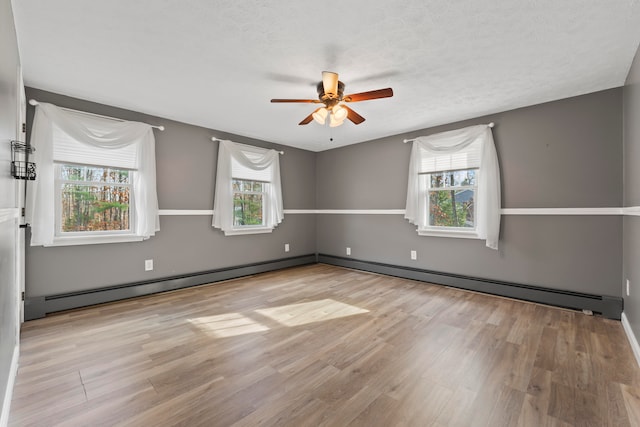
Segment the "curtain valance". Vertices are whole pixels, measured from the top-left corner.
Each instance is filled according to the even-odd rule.
[[[476,213],[477,217],[476,232],[478,238],[486,240],[486,246],[497,250],[499,237],[501,201],[500,186],[500,174],[498,160],[490,125],[478,125],[465,128],[417,138],[413,142],[409,167],[408,186],[405,218],[415,225],[421,226],[421,217],[425,208],[424,198],[421,193],[419,174],[450,170],[458,168],[462,169],[478,167],[478,189]],[[438,170],[438,163],[443,169]]]
[[[52,104],[40,103],[36,107],[36,111],[32,130],[31,143],[35,149],[34,160],[38,167],[38,177],[30,188],[26,212],[32,231],[31,245],[52,245],[55,237],[54,160],[95,165],[117,167],[119,161],[127,161],[125,166],[135,170],[133,186],[135,210],[134,234],[144,238],[152,237],[159,228],[159,222],[156,186],[155,141],[151,126],[143,123],[107,119],[64,110]],[[113,155],[118,151],[129,153],[127,157]],[[104,153],[102,160],[110,159],[102,165],[100,153]]]
[[[247,172],[247,178],[244,174],[235,178],[248,179],[254,176],[258,180],[268,182],[267,189],[267,198],[264,208],[264,227],[271,230],[284,219],[278,151],[245,145],[226,140],[219,141],[218,158],[215,187],[214,210],[212,226],[221,229],[227,234],[233,234],[233,195],[232,182],[234,170]]]

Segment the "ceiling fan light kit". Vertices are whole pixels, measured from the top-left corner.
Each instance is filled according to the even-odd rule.
[[[338,104],[333,107],[332,112],[335,119],[339,121],[343,121],[347,116],[347,110],[340,105]]]
[[[312,114],[313,119],[320,124],[324,126],[325,122],[328,112],[327,108],[323,107],[322,107],[318,109]]]
[[[337,119],[335,115],[333,113],[330,117],[330,127],[336,127],[342,125],[342,124],[344,120],[341,120]]]
[[[393,96],[393,89],[387,88],[343,96],[345,86],[343,82],[339,81],[337,73],[326,71],[322,71],[322,81],[317,84],[318,100],[300,99],[272,99],[271,103],[290,103],[294,102],[305,103],[321,103],[325,106],[317,109],[299,123],[299,125],[305,125],[314,120],[319,124],[324,125],[328,116],[330,127],[340,126],[346,118],[357,125],[365,121],[363,117],[345,105],[345,103],[362,101],[389,97]]]

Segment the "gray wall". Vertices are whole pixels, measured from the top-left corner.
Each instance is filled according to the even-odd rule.
[[[210,227],[210,216],[162,216],[159,234],[146,242],[50,248],[27,247],[27,297],[44,296],[167,277],[317,252],[344,257],[346,245],[352,248],[352,258],[545,287],[621,297],[623,219],[618,216],[502,216],[500,251],[488,250],[481,241],[417,236],[415,228],[398,215],[288,215],[273,234],[227,237]],[[501,166],[504,208],[543,208],[618,207],[622,205],[622,88],[618,88],[322,152],[313,153],[288,147],[282,159],[284,209],[404,209],[410,144],[402,144],[402,139],[444,131],[478,123],[495,122],[494,134]],[[161,209],[212,209],[217,144],[210,141],[211,135],[262,146],[266,143],[29,88],[28,97],[70,108],[166,126],[166,132],[156,132],[159,200]],[[143,260],[153,257],[156,270],[144,273]],[[418,250],[418,261],[409,260],[409,250]],[[284,254],[283,243],[291,243],[291,253]]]
[[[402,144],[403,139],[493,121],[496,125],[493,131],[501,168],[502,182],[502,203],[504,208],[549,208],[620,207],[622,202],[622,90],[618,88],[396,136],[318,153],[316,167],[317,209],[404,209],[405,202],[410,144]],[[622,218],[615,216],[502,216],[500,251],[490,250],[479,240],[426,237],[419,237],[414,228],[400,215],[320,215],[318,219],[318,253],[345,257],[345,247],[352,247],[352,258],[552,288],[619,297],[622,266]],[[418,261],[410,261],[410,250],[418,250]]]
[[[624,88],[624,205],[629,207],[634,206],[640,206],[640,154],[640,48],[635,57]],[[640,341],[640,216],[627,216],[624,218],[623,235],[624,261],[622,285],[624,300],[624,312],[635,334],[637,340]],[[628,278],[630,282],[630,295],[626,297],[625,282]]]
[[[10,175],[10,141],[16,138],[17,110],[18,106],[17,93],[17,79],[19,63],[19,58],[12,10],[10,0],[1,0],[0,5],[0,209],[16,208],[15,187],[15,181]],[[16,343],[17,314],[15,272],[15,222],[5,222],[0,224],[0,411],[4,399],[4,395],[8,382],[12,357]]]
[[[225,237],[222,232],[211,227],[211,216],[161,216],[160,230],[155,237],[143,242],[61,247],[27,247],[26,269],[27,297],[37,297],[99,288],[167,277],[315,253],[316,235],[315,215],[286,215],[283,222],[270,234],[231,236]],[[159,209],[200,210],[212,210],[218,143],[210,141],[211,136],[254,145],[285,150],[281,159],[284,209],[315,209],[315,154],[304,150],[273,145],[260,141],[102,105],[35,89],[27,88],[27,98],[89,112],[165,126],[165,132],[155,131]],[[144,272],[144,259],[154,259],[154,271]],[[34,107],[28,107],[28,125],[32,123]],[[284,253],[284,243],[290,243],[290,253]]]
[[[478,240],[419,237],[414,227],[398,215],[289,215],[273,234],[227,237],[210,227],[210,216],[162,216],[160,233],[146,242],[49,248],[27,247],[27,297],[36,297],[180,275],[316,252],[344,257],[346,245],[352,248],[352,258],[545,287],[620,297],[622,276],[622,218],[615,216],[502,216],[500,251],[489,250]],[[402,144],[403,139],[491,121],[495,122],[494,134],[501,166],[504,208],[619,207],[622,203],[622,89],[614,89],[317,153],[283,146],[282,169],[285,209],[404,209],[410,144]],[[156,132],[159,200],[161,209],[212,209],[217,144],[210,141],[211,135],[267,147],[267,143],[28,88],[27,97],[71,108],[167,126],[166,132]],[[154,258],[155,271],[143,272],[143,260]],[[409,260],[409,250],[418,250],[418,261]],[[283,243],[291,243],[291,253],[284,254]]]

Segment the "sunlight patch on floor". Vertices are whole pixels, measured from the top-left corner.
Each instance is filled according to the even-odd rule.
[[[194,319],[188,319],[188,321],[200,329],[210,333],[217,337],[229,337],[270,330],[268,327],[245,316],[239,313],[228,313],[220,315],[199,317]]]
[[[281,325],[291,327],[367,313],[370,311],[330,299],[320,300],[255,310],[254,313],[264,316]],[[271,330],[268,326],[250,318],[251,313],[243,314],[234,312],[224,314],[188,319],[189,323],[206,332],[218,338],[230,337],[252,333],[261,332]]]
[[[368,310],[333,300],[334,299],[322,299],[324,300],[312,301],[303,303],[293,304],[278,307],[254,310],[255,312],[270,318],[275,321],[286,326],[295,326],[345,317],[369,312]]]

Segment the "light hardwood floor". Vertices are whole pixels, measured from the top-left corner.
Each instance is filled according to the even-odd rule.
[[[10,426],[89,426],[112,425],[143,426],[531,426],[640,426],[640,372],[619,322],[550,307],[319,264],[73,311],[26,323],[22,331],[20,365],[10,413]]]

